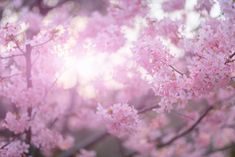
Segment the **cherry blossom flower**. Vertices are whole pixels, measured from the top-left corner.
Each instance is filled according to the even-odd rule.
[[[138,115],[136,110],[131,106],[127,104],[115,104],[110,107],[106,109],[104,108],[100,105],[98,108],[97,114],[101,116],[103,119],[110,133],[111,133],[119,137],[123,137],[134,133],[141,123]]]

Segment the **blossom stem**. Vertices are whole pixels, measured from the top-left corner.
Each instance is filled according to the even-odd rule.
[[[183,73],[178,70],[173,66],[172,65],[168,65],[170,68],[182,76],[185,75]]]

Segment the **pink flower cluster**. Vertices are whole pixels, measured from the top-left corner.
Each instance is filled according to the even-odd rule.
[[[50,157],[58,156],[63,157],[75,156],[80,157],[91,157],[100,156],[99,148],[104,145],[101,141],[105,139],[111,139],[114,144],[118,145],[121,156],[150,157],[225,157],[222,151],[234,147],[235,137],[234,121],[235,116],[235,0],[199,0],[194,4],[189,0],[167,0],[163,1],[127,0],[99,0],[102,4],[99,9],[98,1],[47,1],[40,3],[18,0],[13,2],[1,2],[2,15],[0,31],[0,157],[31,157],[35,156]],[[78,8],[84,5],[96,9],[88,15],[83,15]],[[216,4],[220,6],[221,15],[215,18],[210,15],[211,9],[216,9]],[[156,17],[152,13],[156,10],[154,3],[157,3],[160,14]],[[195,16],[196,27],[190,25],[191,17]]]
[[[137,132],[138,126],[139,128],[141,124],[137,111],[133,107],[127,104],[115,104],[110,107],[106,109],[104,108],[100,105],[98,108],[97,114],[101,116],[101,117],[104,121],[110,133],[115,135],[119,137],[124,137],[131,134],[135,133],[136,130]]]

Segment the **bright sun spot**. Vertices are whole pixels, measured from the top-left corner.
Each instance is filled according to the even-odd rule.
[[[99,68],[102,66],[97,62],[97,58],[96,60],[95,56],[86,56],[84,57],[79,59],[73,63],[76,68],[76,69],[79,79],[82,79],[84,81],[90,81],[98,75],[101,71],[99,71]]]
[[[73,56],[65,56],[62,58],[63,62],[64,70],[59,78],[59,83],[65,88],[70,88],[74,86],[75,84],[79,83],[81,88],[83,87],[90,90],[87,91],[91,91],[91,87],[88,88],[84,86],[88,85],[97,79],[104,80],[105,80],[106,84],[108,81],[109,83],[110,84],[106,86],[112,86],[111,89],[115,85],[116,85],[114,80],[112,80],[112,74],[116,67],[124,63],[125,59],[125,57],[121,54],[116,54],[96,53],[97,54],[92,53],[90,54],[89,54],[77,57]]]

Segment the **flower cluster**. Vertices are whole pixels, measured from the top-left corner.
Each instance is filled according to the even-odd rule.
[[[0,41],[0,157],[32,157],[36,156],[49,157],[68,157],[72,156],[83,157],[93,157],[113,153],[105,144],[117,146],[116,156],[157,157],[225,157],[223,150],[233,148],[235,141],[235,131],[234,127],[235,113],[235,0],[199,0],[194,3],[190,0],[167,0],[163,1],[127,0],[67,1],[62,0],[52,1],[36,1],[15,0],[0,3],[1,12]]]

